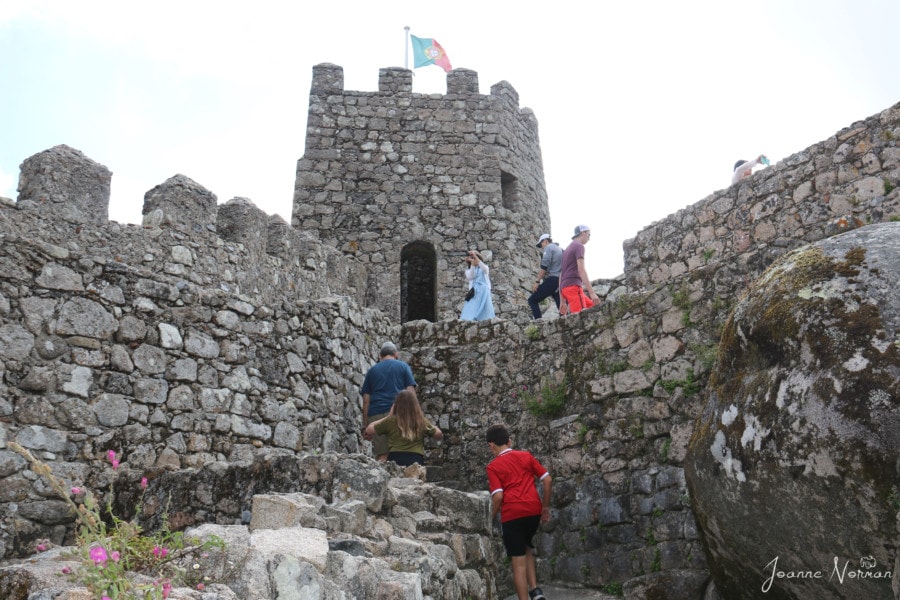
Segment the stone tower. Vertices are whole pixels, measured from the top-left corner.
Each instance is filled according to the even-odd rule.
[[[344,91],[342,67],[324,63],[313,68],[305,152],[298,162],[291,224],[297,229],[318,231],[320,241],[364,261],[369,273],[366,297],[357,299],[402,322],[419,319],[432,321],[457,318],[466,292],[464,252],[477,247],[490,267],[495,309],[498,316],[529,315],[525,300],[538,267],[539,252],[534,245],[540,233],[551,230],[536,118],[530,109],[518,107],[518,94],[506,81],[495,84],[488,96],[479,93],[477,72],[458,68],[448,74],[446,95],[412,93],[412,71],[400,68],[380,69],[378,92]]]

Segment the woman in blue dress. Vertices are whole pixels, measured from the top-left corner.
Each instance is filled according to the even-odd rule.
[[[489,275],[489,268],[484,262],[478,250],[471,250],[466,257],[467,268],[464,274],[469,283],[469,289],[474,290],[474,295],[465,303],[460,316],[460,320],[485,320],[495,318],[495,313],[491,296],[491,285]]]

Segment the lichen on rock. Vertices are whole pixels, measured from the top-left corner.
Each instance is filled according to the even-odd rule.
[[[895,342],[900,328],[900,299],[895,288],[900,276],[900,223],[872,225],[798,249],[784,256],[761,276],[739,302],[725,326],[716,364],[711,374],[705,409],[698,419],[686,458],[686,475],[718,588],[728,598],[756,598],[764,581],[763,568],[777,556],[783,573],[790,569],[831,573],[835,560],[858,563],[861,557],[872,557],[885,569],[892,569],[896,552],[896,507],[891,503],[898,491],[898,451],[900,447],[900,352]],[[821,597],[809,593],[841,593],[839,581],[785,577],[774,581],[771,588],[790,598]],[[890,579],[861,577],[852,582],[858,597],[881,597],[890,592]]]

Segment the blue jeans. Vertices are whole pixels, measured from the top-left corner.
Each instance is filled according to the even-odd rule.
[[[540,319],[542,316],[539,304],[541,301],[551,296],[559,309],[560,304],[560,298],[558,289],[559,281],[559,277],[546,277],[534,293],[530,295],[527,301],[531,309],[532,313],[534,319]]]

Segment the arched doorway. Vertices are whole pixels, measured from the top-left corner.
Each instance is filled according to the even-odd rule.
[[[401,265],[400,269],[401,291],[401,324],[410,321],[423,319],[433,322],[437,320],[436,315],[437,270],[436,252],[432,244],[422,241],[416,241],[408,244],[401,250]]]

